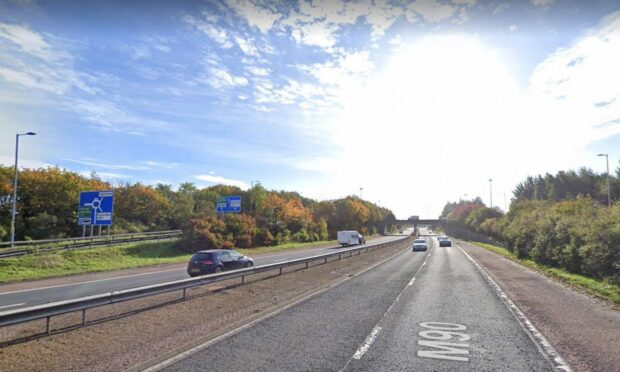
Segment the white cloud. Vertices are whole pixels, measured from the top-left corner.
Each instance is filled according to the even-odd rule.
[[[260,76],[264,77],[269,75],[270,72],[269,69],[263,68],[264,67],[252,66],[246,66],[246,70],[250,72],[252,74],[256,76]]]
[[[281,17],[278,13],[267,6],[262,6],[255,4],[251,1],[245,0],[231,0],[227,2],[231,8],[235,9],[241,16],[245,18],[250,26],[258,28],[263,33],[267,33],[272,27],[275,21]]]
[[[20,87],[60,95],[64,95],[75,89],[94,95],[98,91],[90,85],[87,81],[97,81],[96,77],[77,72],[73,67],[73,57],[63,49],[54,47],[45,39],[43,35],[32,30],[26,26],[0,23],[0,52],[3,57],[0,61],[0,77],[12,84],[13,89]]]
[[[476,4],[476,0],[452,0],[450,1],[454,4],[461,5],[465,5],[469,7],[470,7]]]
[[[217,184],[221,184],[235,186],[239,187],[243,189],[247,189],[248,185],[246,182],[238,180],[233,179],[225,178],[221,176],[217,176],[212,174],[205,174],[203,175],[198,175],[193,177],[197,179],[206,182]]]
[[[315,46],[327,49],[332,48],[336,43],[336,39],[335,35],[338,27],[332,24],[321,22],[317,22],[315,23],[297,25],[293,28],[291,34],[293,38],[298,44],[302,44],[310,46]]]
[[[247,40],[238,36],[235,36],[235,40],[240,49],[247,55],[250,56],[259,56],[259,54],[257,48],[253,45],[255,41],[249,40]]]
[[[568,48],[560,49],[549,56],[535,68],[530,80],[530,94],[542,101],[547,102],[561,112],[565,112],[571,122],[576,122],[588,133],[584,140],[602,138],[620,131],[620,125],[602,125],[620,119],[620,103],[616,97],[620,97],[620,75],[617,70],[620,63],[620,11],[608,16],[600,29],[581,39]],[[593,132],[586,129],[597,124],[601,126],[599,130]]]
[[[85,119],[95,124],[94,128],[98,130],[112,132],[118,132],[131,135],[146,135],[155,131],[164,129],[168,126],[165,122],[136,115],[121,108],[113,102],[99,99],[93,99],[87,100],[81,99],[77,99],[65,104],[66,109],[79,113]]]
[[[358,52],[346,53],[342,52],[337,58],[327,62],[308,65],[296,65],[298,69],[307,73],[316,78],[319,84],[317,92],[321,93],[316,95],[321,97],[323,102],[329,102],[333,104],[339,104],[341,96],[345,95],[352,91],[362,89],[375,70],[375,66],[370,59],[370,55],[368,51],[362,51]]]
[[[135,46],[131,47],[131,59],[133,60],[137,60],[149,58],[151,57],[151,53],[149,47],[145,45],[137,45],[139,46]]]
[[[503,13],[503,11],[510,7],[510,4],[508,3],[500,3],[500,4],[496,6],[492,13],[492,15],[497,15]]]
[[[110,172],[94,172],[96,177],[98,177],[104,180],[105,180],[131,179],[131,176],[123,174]],[[84,177],[90,178],[93,172],[94,171],[82,171],[77,173]]]
[[[516,31],[519,28],[514,24],[513,24],[509,26],[509,30],[512,32]]]
[[[408,9],[409,9],[422,16],[426,20],[432,22],[439,22],[445,20],[449,18],[455,14],[457,8],[448,4],[441,3],[437,0],[418,0],[413,3],[408,5]]]
[[[278,14],[276,10],[264,4],[258,5],[248,1],[234,1],[229,1],[229,5],[247,21],[250,26],[258,27],[261,32],[266,33],[275,28],[281,31],[289,31],[294,40],[299,44],[319,47],[330,51],[338,40],[338,33],[343,25],[352,25],[360,18],[364,18],[372,28],[371,35],[374,39],[380,38],[385,32],[403,12],[401,8],[383,0],[370,1],[366,0],[357,2],[343,2],[327,0],[305,1],[298,2],[296,9],[291,7],[286,16]]]
[[[204,19],[199,19],[195,17],[191,16],[187,16],[183,17],[183,21],[189,25],[202,32],[219,44],[223,48],[227,49],[232,47],[233,43],[229,39],[228,32],[224,29],[218,27],[215,23],[215,19],[209,16],[210,15],[205,15]]]
[[[50,44],[44,40],[42,35],[25,26],[10,24],[0,23],[0,38],[7,40],[11,42],[25,53],[39,58],[47,62],[54,62],[65,59],[69,57],[67,54],[54,50]]]
[[[539,7],[548,7],[553,4],[554,0],[531,0],[531,2],[534,6]]]
[[[235,76],[225,69],[221,68],[210,68],[210,76],[200,78],[200,80],[205,82],[210,85],[214,88],[219,89],[224,89],[236,87],[244,86],[248,85],[248,81],[245,77],[239,76]]]
[[[148,170],[152,170],[153,168],[147,165],[142,165],[136,164],[132,165],[124,164],[102,163],[99,159],[83,158],[78,159],[70,158],[64,158],[63,160],[71,162],[77,164],[84,165],[100,169],[117,170],[130,170],[139,171]]]

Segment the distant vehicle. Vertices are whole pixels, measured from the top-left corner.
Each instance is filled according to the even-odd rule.
[[[451,247],[451,240],[449,237],[445,236],[440,236],[439,238],[438,236],[439,246],[442,247]]]
[[[213,273],[218,273],[227,270],[234,270],[253,266],[255,262],[251,258],[243,255],[233,250],[203,250],[195,253],[191,258],[188,264],[187,271],[191,277]]]
[[[352,245],[365,244],[366,242],[364,236],[357,231],[352,230],[350,231],[338,231],[337,235],[338,243],[343,246]]]
[[[429,248],[425,239],[416,239],[413,244],[412,249],[414,251],[425,251]]]

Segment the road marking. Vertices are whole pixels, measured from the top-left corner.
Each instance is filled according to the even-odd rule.
[[[471,337],[467,334],[458,331],[462,331],[468,328],[463,325],[454,323],[434,322],[423,322],[418,325],[428,330],[419,331],[418,335],[429,340],[418,340],[418,345],[430,347],[436,350],[417,350],[417,357],[462,361],[469,361],[468,357],[458,355],[469,355],[469,344],[446,342],[454,337],[460,342],[470,341]]]
[[[0,306],[0,309],[6,309],[4,308],[14,307],[18,306],[25,305],[25,303],[17,303],[19,304],[14,304],[2,306]]]
[[[498,296],[511,312],[525,332],[532,340],[544,357],[549,360],[555,369],[570,372],[573,370],[566,361],[539,330],[534,325],[512,300],[507,295],[502,289],[480,265],[466,252],[459,246],[459,245],[455,245],[473,264],[478,271],[492,288],[493,288]]]
[[[121,279],[140,276],[155,274],[165,272],[186,270],[185,266],[184,268],[170,269],[152,272],[136,274],[117,277],[86,281],[74,283],[70,283],[58,285],[26,289],[0,293],[0,296],[10,294],[25,292],[41,290],[53,288],[57,288],[92,283],[111,280]]]
[[[408,283],[401,291],[377,323],[369,335],[368,335],[363,344],[359,347],[355,353],[339,371],[344,371],[349,365],[353,359],[361,360],[362,356],[367,352],[372,344],[376,338],[378,334],[381,329],[380,325],[384,320],[395,305],[399,302],[400,298],[407,289],[412,286],[416,279],[417,274],[422,268],[428,259],[432,251],[432,247],[428,250],[423,264],[417,269],[412,278]]]
[[[363,344],[361,345],[353,356],[354,359],[360,360],[361,358],[366,352],[370,347],[375,340],[382,328],[377,326],[372,331],[368,336]]]

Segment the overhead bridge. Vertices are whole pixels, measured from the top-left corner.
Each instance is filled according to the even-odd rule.
[[[384,222],[384,232],[390,231],[390,227],[395,226],[400,229],[404,227],[412,227],[417,230],[418,226],[429,226],[433,227],[442,226],[444,220],[436,219],[419,219],[413,220],[409,219],[405,220],[391,219],[386,219]]]

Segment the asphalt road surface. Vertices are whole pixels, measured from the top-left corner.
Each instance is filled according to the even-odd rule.
[[[69,299],[119,290],[161,283],[188,278],[185,265],[181,268],[165,269],[144,273],[125,275],[120,274],[110,278],[90,280],[86,279],[79,282],[48,286],[44,284],[33,288],[17,290],[4,289],[0,285],[0,311],[16,309],[22,307]],[[255,257],[255,265],[262,265],[317,255],[347,249],[338,245],[330,247],[314,248],[275,252]],[[403,238],[405,236],[384,236],[366,242],[369,246]]]
[[[455,247],[438,247],[435,238],[428,238],[431,248],[428,252],[406,252],[334,288],[223,340],[164,367],[165,371],[257,371],[342,371],[408,371],[479,370],[544,371],[553,369],[550,360],[542,353],[492,287],[487,283],[461,250]]]

